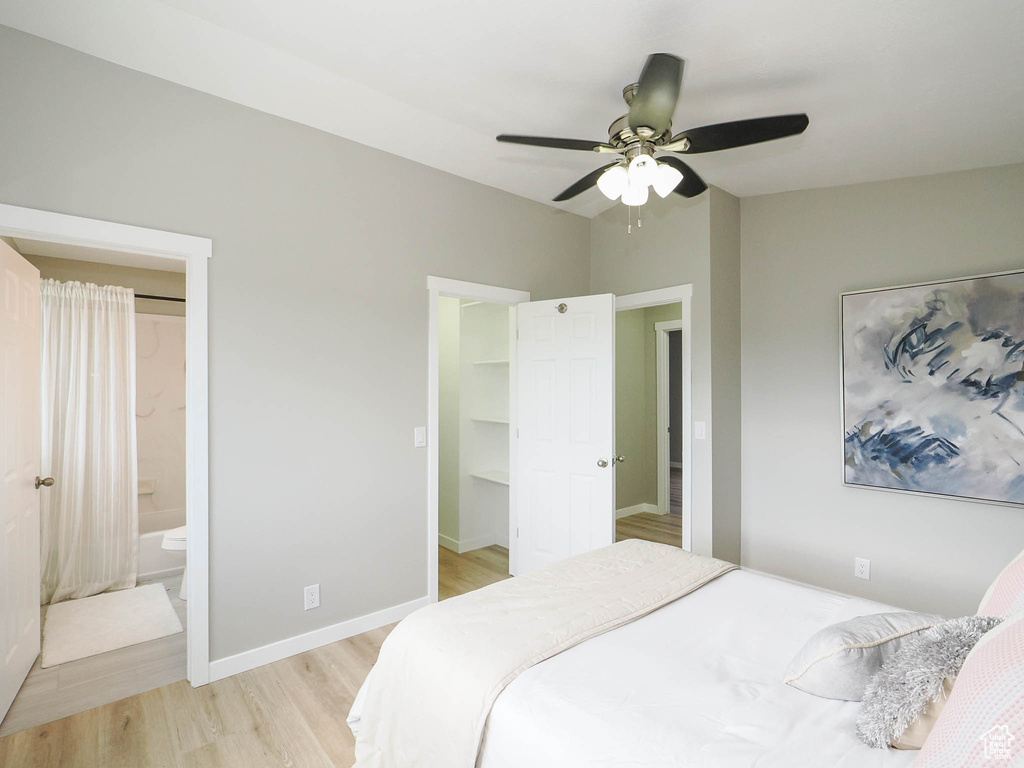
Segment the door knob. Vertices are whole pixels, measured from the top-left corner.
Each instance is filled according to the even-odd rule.
[[[49,487],[53,486],[55,481],[52,477],[42,478],[37,476],[34,485],[37,490],[42,486]]]
[[[606,468],[608,466],[608,462],[606,459],[602,458],[597,461],[597,463],[598,467],[602,468]]]
[[[619,455],[613,457],[612,461],[613,465],[616,463],[624,463],[626,459],[625,455]]]

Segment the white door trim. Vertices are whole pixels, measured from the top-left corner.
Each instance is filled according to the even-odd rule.
[[[682,423],[683,427],[682,446],[683,450],[682,505],[682,548],[692,552],[692,417],[691,318],[692,283],[677,286],[616,297],[616,312],[680,302],[683,317],[678,323],[678,329],[682,331]],[[664,366],[665,382],[661,380],[663,367],[660,363],[661,347],[660,339],[664,338],[665,350],[667,356],[667,328],[658,334],[658,400],[659,456],[658,467],[659,483],[658,500],[659,510],[668,510],[668,473],[667,464],[662,475],[662,441],[666,442],[664,454],[668,458],[667,433],[662,424],[662,396],[665,398],[665,416],[667,420],[667,400],[668,396],[667,365]],[[671,325],[671,323],[657,323],[656,326]]]
[[[439,300],[440,296],[509,305],[514,308],[516,304],[531,301],[529,292],[432,276],[427,277],[427,288],[429,292],[428,325],[428,414],[427,435],[428,469],[427,492],[427,593],[430,604],[438,601],[438,559],[439,507],[438,491],[439,481],[439,447],[437,438],[439,419],[439,335],[438,322]],[[515,317],[510,322],[509,372],[510,386],[509,411],[509,481],[510,573],[516,573],[517,540],[515,536],[517,489],[515,439],[517,427],[516,376],[515,355]]]
[[[212,255],[212,240],[204,238],[20,207],[0,204],[0,235],[139,254],[186,262],[186,313],[186,472],[188,600],[187,609],[187,678],[194,687],[210,682],[209,589],[209,458],[208,423],[208,260]]]
[[[683,331],[683,320],[655,322],[656,344],[658,454],[658,510],[660,514],[668,514],[670,510],[670,444],[669,421],[671,406],[670,402],[669,355],[670,331]],[[687,341],[684,337],[682,341],[685,349]]]

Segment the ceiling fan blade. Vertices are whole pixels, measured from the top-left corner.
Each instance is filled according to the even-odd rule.
[[[630,127],[635,133],[642,125],[654,130],[652,136],[659,136],[670,128],[680,91],[683,66],[683,60],[673,55],[664,53],[655,53],[648,57],[637,85],[637,89],[631,100],[628,121]]]
[[[572,198],[596,185],[599,178],[606,170],[620,164],[617,162],[599,168],[583,177],[552,199],[557,202],[561,202]]]
[[[688,198],[694,197],[704,192],[708,187],[705,181],[686,163],[679,158],[671,155],[657,157],[657,162],[668,164],[683,174],[683,178],[672,192]]]
[[[801,113],[729,122],[689,129],[672,137],[669,143],[660,149],[693,154],[717,151],[755,144],[800,134],[807,128],[809,121],[807,115]],[[689,141],[687,146],[683,140]]]
[[[497,141],[501,142],[561,149],[588,151],[600,151],[605,148],[614,150],[614,148],[604,142],[572,139],[502,134],[496,137]]]

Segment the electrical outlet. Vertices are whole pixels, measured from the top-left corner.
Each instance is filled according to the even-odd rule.
[[[870,579],[870,560],[857,557],[855,560],[855,569],[854,573],[857,578],[868,580]]]
[[[318,583],[314,585],[308,586],[304,589],[304,609],[308,610],[320,607],[320,587]]]

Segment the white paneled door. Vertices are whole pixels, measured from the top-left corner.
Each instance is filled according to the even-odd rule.
[[[40,543],[39,492],[36,486],[40,457],[40,273],[4,242],[0,240],[0,349],[0,383],[2,390],[0,401],[0,425],[3,431],[2,462],[0,483],[0,610],[0,720],[5,715],[40,651]]]
[[[614,542],[614,296],[609,294],[519,304],[517,310],[518,334],[517,366],[518,416],[517,574],[523,574],[555,561]]]

